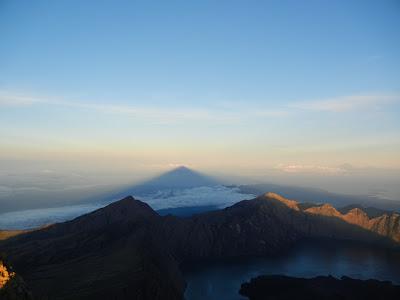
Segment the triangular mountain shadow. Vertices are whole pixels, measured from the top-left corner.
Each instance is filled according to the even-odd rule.
[[[184,166],[181,166],[170,171],[163,173],[160,175],[141,183],[121,190],[111,195],[107,196],[108,200],[121,198],[130,195],[140,196],[164,190],[171,190],[192,188],[206,186],[215,186],[223,183],[212,177],[193,170]]]

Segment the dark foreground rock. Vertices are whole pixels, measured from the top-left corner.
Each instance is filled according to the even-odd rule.
[[[335,300],[339,299],[346,300],[395,300],[400,299],[400,286],[394,285],[390,282],[386,281],[370,280],[359,280],[350,278],[345,276],[340,279],[330,276],[320,276],[310,279],[290,277],[278,275],[271,275],[267,276],[261,276],[254,278],[248,283],[243,283],[239,292],[242,295],[247,297],[251,300],[265,300],[269,299],[280,300],[290,300],[294,299],[301,300]]]

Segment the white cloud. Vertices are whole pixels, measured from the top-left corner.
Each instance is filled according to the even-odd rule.
[[[77,205],[53,208],[33,209],[21,211],[5,213],[0,215],[0,229],[26,229],[35,228],[41,226],[58,222],[61,222],[72,219],[83,214],[87,213],[102,207],[105,205],[95,204],[86,204],[84,205]]]
[[[290,104],[289,107],[297,109],[312,111],[327,112],[343,112],[362,109],[376,109],[385,104],[396,102],[400,102],[400,95],[396,94],[383,94],[379,95],[378,94],[374,95],[359,95],[347,96],[335,98],[318,100],[314,101],[307,101]]]
[[[275,169],[288,173],[306,173],[327,174],[343,174],[347,172],[348,170],[344,167],[341,166],[337,167],[326,166],[316,165],[309,165],[295,164],[291,164],[289,165],[279,165],[275,167]]]
[[[186,189],[170,190],[163,190],[152,193],[148,195],[138,196],[137,198],[142,200],[149,204],[152,208],[157,210],[159,209],[183,207],[204,206],[216,206],[221,208],[226,207],[244,199],[251,199],[255,197],[255,195],[249,194],[244,194],[240,192],[239,188],[235,187],[215,186],[212,187],[205,186],[201,187],[198,187]]]

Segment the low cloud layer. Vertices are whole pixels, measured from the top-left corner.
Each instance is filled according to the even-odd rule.
[[[169,208],[200,206],[206,206],[210,205],[220,207],[225,207],[244,199],[251,199],[255,195],[240,193],[238,188],[230,188],[222,186],[216,186],[214,187],[201,187],[189,189],[177,190],[164,190],[145,196],[139,196],[135,195],[135,197],[149,204],[154,210]],[[35,209],[25,210],[0,214],[0,229],[23,229],[34,228],[48,224],[69,220],[81,215],[105,206],[105,204],[95,203],[93,204],[75,205],[53,208]]]
[[[54,223],[61,222],[72,219],[78,216],[92,211],[101,207],[103,205],[97,204],[90,204],[86,205],[77,205],[62,207],[53,208],[33,209],[14,212],[0,214],[0,229],[29,229],[38,227]]]

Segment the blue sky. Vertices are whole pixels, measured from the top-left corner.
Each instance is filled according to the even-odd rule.
[[[0,158],[12,170],[49,170],[84,169],[121,172],[151,172],[183,164],[206,170],[243,171],[253,175],[267,169],[285,172],[342,173],[349,171],[342,165],[349,164],[356,168],[400,169],[400,5],[398,1],[42,1],[13,1],[1,0],[0,5]]]

